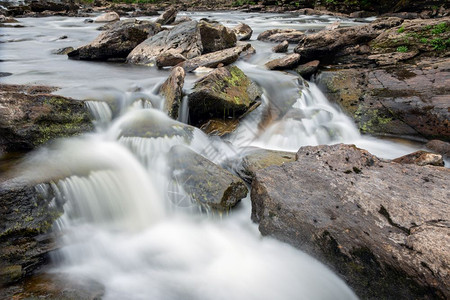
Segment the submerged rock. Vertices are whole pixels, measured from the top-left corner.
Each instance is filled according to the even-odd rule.
[[[115,12],[108,12],[101,15],[96,18],[95,18],[94,22],[98,23],[113,22],[120,20],[120,16]]]
[[[237,60],[240,56],[251,53],[255,53],[255,49],[249,44],[240,44],[235,47],[222,50],[202,55],[185,61],[178,65],[182,67],[188,72],[192,72],[199,67],[203,67],[214,68],[220,66],[225,66],[231,64]]]
[[[83,101],[76,100],[55,95],[48,94],[49,90],[45,86],[41,92],[38,87],[31,87],[7,85],[2,85],[0,91],[0,150],[8,152],[25,151],[31,150],[36,147],[54,138],[65,137],[81,134],[85,132],[91,131],[93,127],[90,114]]]
[[[266,63],[265,65],[268,69],[273,70],[281,70],[292,69],[296,67],[299,64],[301,56],[296,53],[292,53],[294,54],[287,55],[281,58],[272,60]]]
[[[184,69],[180,67],[175,67],[171,72],[168,79],[164,82],[160,89],[160,93],[165,97],[165,109],[170,117],[177,120],[180,106],[181,106],[181,102],[183,95],[183,87],[184,83],[185,73]]]
[[[276,53],[286,53],[288,50],[289,45],[288,41],[284,40],[286,41],[284,41],[277,45],[272,48],[272,51]]]
[[[240,23],[240,24],[233,28],[233,30],[236,35],[238,40],[241,41],[245,41],[250,40],[250,39],[252,35],[253,31],[249,25],[242,23]]]
[[[441,155],[428,152],[422,150],[409,154],[405,155],[401,157],[394,159],[393,162],[396,162],[402,164],[415,164],[419,166],[431,165],[436,166],[444,166],[444,162],[442,157]]]
[[[211,119],[220,119],[224,120],[231,119],[235,119],[242,115],[254,104],[256,100],[261,94],[259,89],[237,66],[219,68],[213,71],[196,82],[194,86],[193,91],[189,96],[189,111],[190,121],[194,126],[199,126]]]
[[[60,48],[53,51],[52,50],[52,54],[61,55],[66,55],[71,52],[75,50],[73,47],[63,47],[65,48]]]
[[[167,25],[172,24],[175,20],[178,13],[178,9],[175,7],[171,7],[169,8],[161,14],[161,16],[157,18],[155,22],[160,24],[163,25]]]
[[[154,35],[162,30],[158,24],[147,21],[142,21],[134,19],[128,19],[113,24],[110,29],[102,33],[92,42],[73,51],[68,53],[69,57],[74,59],[89,60],[124,60],[131,51],[138,45],[149,37]]]
[[[290,43],[297,43],[306,35],[302,32],[294,29],[270,29],[272,30],[267,30],[260,34],[257,38],[257,39],[261,41],[276,42],[280,42],[287,41]]]
[[[247,195],[248,190],[245,184],[240,178],[210,161],[204,157],[183,146],[173,146],[168,154],[169,162],[172,168],[172,178],[176,183],[181,185],[188,196],[198,204],[222,211],[227,211],[234,206]]]
[[[448,249],[450,230],[448,215],[449,201],[448,188],[449,169],[430,166],[404,165],[384,161],[352,145],[301,147],[296,156],[296,161],[257,171],[252,184],[252,219],[258,223],[262,235],[270,235],[287,242],[316,257],[330,266],[344,278],[361,298],[374,298],[381,299],[396,298],[421,299],[440,298],[444,299],[450,297],[449,280],[450,253]]]

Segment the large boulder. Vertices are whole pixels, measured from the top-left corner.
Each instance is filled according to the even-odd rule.
[[[93,129],[93,125],[91,121],[91,116],[83,101],[76,100],[55,95],[48,94],[49,89],[44,87],[42,92],[36,87],[1,85],[0,92],[0,151],[13,152],[28,151],[54,138],[78,135]]]
[[[184,59],[188,59],[199,56],[203,53],[203,47],[199,27],[197,21],[189,21],[176,26],[170,30],[165,30],[149,38],[140,44],[128,55],[127,60],[129,63],[142,64],[149,64],[158,57],[170,53],[173,55],[181,55]]]
[[[230,48],[206,54],[187,60],[178,65],[182,67],[188,72],[192,72],[199,67],[203,67],[214,68],[220,66],[225,66],[233,63],[241,56],[255,52],[255,50],[250,44],[246,43],[247,44],[239,44],[235,47]]]
[[[362,299],[446,299],[450,297],[450,289],[448,285],[450,278],[450,253],[447,248],[450,241],[448,180],[450,175],[450,169],[431,166],[404,165],[381,160],[367,152],[352,145],[304,147],[298,151],[295,161],[257,171],[252,184],[252,219],[259,223],[259,229],[263,235],[270,235],[287,242],[318,258],[339,273],[354,289]]]
[[[52,226],[55,221],[63,212],[62,205],[58,203],[52,203],[52,198],[51,189],[46,185],[40,185],[39,187],[17,186],[11,186],[4,183],[0,183],[0,210],[2,217],[0,221],[0,285],[16,282],[29,275],[49,261],[50,252],[58,248],[55,240],[56,236],[52,231]]]
[[[203,54],[209,53],[229,48],[236,46],[237,39],[235,33],[231,30],[224,26],[219,23],[213,22],[210,23],[202,20],[198,24],[200,31],[201,39],[203,47]]]
[[[243,180],[217,165],[186,147],[180,145],[172,147],[168,154],[169,165],[172,167],[172,177],[175,183],[181,185],[186,195],[196,203],[207,208],[212,208],[221,211],[227,211],[238,203],[242,199],[246,197],[248,190]]]
[[[165,97],[165,109],[170,117],[174,119],[178,118],[179,109],[181,105],[181,101],[183,96],[183,88],[185,76],[185,72],[183,68],[179,67],[175,67],[171,72],[168,78],[162,85],[160,89],[160,93]]]
[[[92,42],[73,51],[68,53],[69,57],[74,59],[89,60],[124,60],[134,48],[150,36],[152,36],[161,31],[160,25],[152,22],[133,19],[129,19],[117,22],[108,30],[102,33]]]
[[[244,114],[255,102],[261,93],[258,87],[235,65],[230,67],[223,67],[216,69],[196,82],[194,86],[193,91],[189,96],[189,114],[191,124],[197,126],[201,125],[211,119],[234,119]]]
[[[160,24],[163,25],[167,25],[172,24],[175,20],[178,13],[178,9],[175,7],[170,7],[165,11],[157,18],[155,22]]]
[[[294,51],[302,56],[302,61],[307,62],[313,60],[321,60],[329,62],[334,60],[336,56],[339,57],[345,49],[351,49],[351,51],[361,51],[354,45],[366,44],[368,43],[380,35],[385,30],[399,25],[404,21],[398,18],[388,18],[386,19],[380,19],[365,25],[321,31],[317,33],[309,35],[304,35],[297,41],[299,42]]]
[[[364,68],[324,70],[321,74],[318,81],[330,99],[340,104],[344,111],[353,117],[361,132],[379,135],[407,136],[413,138],[450,140],[450,114],[449,110],[450,96],[450,58],[434,59],[423,59],[416,64],[404,64],[393,67],[379,68]]]
[[[276,42],[281,43],[279,42],[287,41],[290,43],[297,43],[304,38],[305,34],[302,32],[298,30],[292,29],[270,29],[272,30],[267,30],[261,33],[257,38],[257,40],[271,42]]]

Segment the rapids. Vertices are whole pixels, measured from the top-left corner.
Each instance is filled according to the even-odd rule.
[[[57,221],[57,229],[63,232],[62,247],[54,256],[54,265],[51,271],[86,277],[101,283],[105,288],[104,299],[357,299],[353,293],[339,277],[315,259],[281,242],[260,235],[256,225],[250,221],[250,201],[247,197],[234,211],[222,216],[213,211],[202,214],[181,189],[174,187],[168,178],[167,153],[173,145],[184,145],[218,164],[235,167],[243,155],[255,147],[296,152],[300,146],[339,143],[353,143],[381,157],[394,158],[417,150],[419,145],[394,142],[360,135],[352,120],[326,99],[314,82],[302,82],[292,73],[265,71],[264,63],[281,55],[270,52],[272,45],[254,40],[259,33],[268,28],[295,28],[303,31],[320,29],[338,19],[327,16],[317,17],[274,14],[246,14],[234,12],[183,13],[194,19],[209,18],[231,27],[243,20],[254,29],[252,44],[258,53],[244,61],[237,62],[238,66],[263,89],[262,104],[242,121],[236,132],[225,138],[209,137],[198,129],[187,125],[187,106],[184,100],[179,121],[172,120],[161,111],[163,100],[156,92],[169,73],[165,70],[115,63],[75,61],[50,53],[55,49],[70,46],[76,47],[88,43],[98,35],[97,24],[83,23],[84,18],[54,17],[20,19],[26,28],[1,28],[1,72],[12,72],[12,76],[1,78],[2,83],[47,85],[61,87],[56,93],[78,99],[89,99],[88,106],[96,120],[97,131],[75,138],[60,140],[29,155],[19,169],[13,181],[38,183],[52,181],[51,187],[57,196],[55,201],[64,201],[65,214]],[[280,118],[261,125],[264,110],[273,108],[283,112]],[[193,84],[203,73],[187,74],[185,90],[191,89]],[[152,137],[142,137],[142,126],[152,129]],[[341,24],[348,27],[357,24],[352,20],[344,19]],[[58,38],[67,34],[66,40]]]

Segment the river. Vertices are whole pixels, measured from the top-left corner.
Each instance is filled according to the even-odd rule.
[[[317,30],[339,19],[328,16],[321,17],[231,12],[182,13],[194,19],[207,18],[231,27],[244,20],[254,31],[251,43],[257,51],[253,56],[235,64],[263,88],[262,105],[244,119],[234,133],[224,138],[209,137],[197,129],[186,135],[186,104],[182,108],[179,121],[172,120],[161,111],[163,100],[157,93],[158,87],[169,75],[169,70],[115,63],[76,61],[51,53],[56,49],[69,46],[77,47],[89,43],[100,33],[97,24],[83,22],[84,18],[57,17],[20,19],[25,28],[2,28],[0,38],[0,71],[14,74],[0,79],[2,83],[59,86],[58,94],[79,99],[90,99],[88,106],[96,118],[96,131],[83,136],[59,141],[50,147],[40,149],[27,156],[16,179],[32,182],[52,182],[51,187],[57,196],[55,200],[65,200],[65,212],[55,225],[63,234],[61,250],[53,255],[54,265],[50,271],[85,277],[101,283],[105,288],[104,299],[356,299],[354,293],[338,276],[312,257],[279,241],[261,235],[250,219],[250,201],[248,197],[234,210],[225,215],[212,211],[201,213],[197,206],[189,201],[183,191],[174,187],[168,175],[167,153],[173,145],[185,145],[216,163],[236,169],[242,156],[257,147],[295,152],[300,146],[339,143],[353,143],[383,158],[394,158],[417,150],[421,145],[402,143],[360,135],[352,120],[326,99],[314,82],[303,82],[293,73],[267,71],[263,63],[283,55],[271,53],[272,44],[256,41],[256,36],[264,30],[274,28],[293,28],[301,30]],[[286,116],[263,127],[259,125],[266,107],[281,107],[290,100],[293,104]],[[143,123],[162,128],[163,135],[153,138],[125,135]],[[186,77],[185,89],[189,91],[196,80],[205,74],[204,70]],[[342,19],[342,26],[356,25],[355,21]]]

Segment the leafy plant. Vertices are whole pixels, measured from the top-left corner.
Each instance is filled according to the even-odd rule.
[[[440,38],[437,38],[433,39],[429,42],[433,47],[434,50],[440,51],[445,50],[449,47],[450,47],[450,39],[444,40]]]
[[[405,30],[404,26],[402,26],[396,31],[399,33],[403,33]]]
[[[434,35],[436,35],[444,33],[448,31],[450,31],[450,27],[444,22],[436,25],[432,28],[431,33]]]
[[[399,52],[404,53],[408,52],[408,47],[406,46],[400,46],[396,49],[398,53]]]

